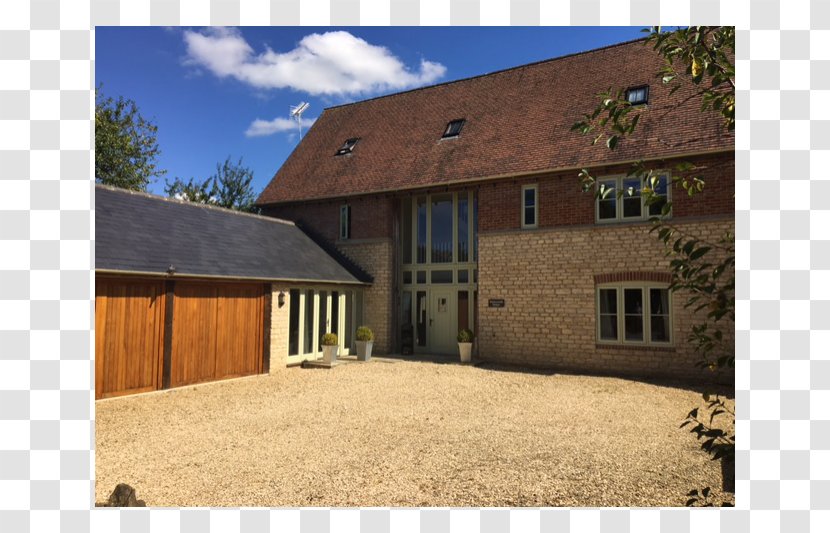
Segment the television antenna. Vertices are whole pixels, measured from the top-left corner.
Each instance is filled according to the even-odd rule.
[[[297,121],[298,128],[300,139],[302,136],[302,128],[301,117],[303,112],[309,108],[310,104],[306,102],[300,102],[298,105],[290,107],[290,116]]]

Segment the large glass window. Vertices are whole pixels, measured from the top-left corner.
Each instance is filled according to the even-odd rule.
[[[314,314],[314,290],[307,290],[305,293],[304,309],[303,332],[303,344],[302,353],[307,354],[313,352]]]
[[[638,285],[630,283],[601,286],[597,291],[598,304],[597,309],[598,331],[598,340],[605,342],[616,342],[640,344],[658,343],[665,344],[671,341],[670,292],[666,286]]]
[[[465,262],[469,261],[469,223],[468,202],[466,193],[459,194],[457,211],[458,211],[457,223],[458,233],[457,239],[458,243],[457,258],[457,262]]]
[[[401,227],[403,264],[412,264],[412,205],[411,198],[404,198],[402,201],[402,222]]]
[[[401,324],[412,324],[412,291],[403,291],[402,295],[401,306]]]
[[[431,263],[447,263],[452,262],[453,234],[453,204],[452,195],[432,196],[431,211]]]
[[[291,289],[289,292],[289,344],[288,355],[298,355],[299,345],[299,318],[300,296],[300,291],[297,289]]]
[[[427,312],[426,291],[417,291],[416,296],[416,315],[417,319],[416,330],[416,344],[419,346],[426,346],[427,316]]]
[[[426,263],[427,239],[427,210],[426,199],[420,196],[417,200],[417,263],[421,264]]]

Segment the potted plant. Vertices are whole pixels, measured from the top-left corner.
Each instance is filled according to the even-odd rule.
[[[471,361],[471,353],[474,336],[473,332],[471,330],[464,328],[459,331],[457,338],[459,349],[461,362],[465,363]]]
[[[333,333],[325,333],[322,338],[323,356],[323,360],[325,363],[332,364],[336,361],[337,355],[339,348],[337,335]]]
[[[366,326],[361,326],[356,330],[355,339],[356,337],[357,357],[359,361],[369,361],[371,357],[374,337],[372,330]]]

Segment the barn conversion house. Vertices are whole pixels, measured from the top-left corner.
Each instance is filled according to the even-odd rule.
[[[717,113],[702,113],[691,83],[674,93],[654,79],[663,60],[640,40],[460,80],[325,109],[256,201],[265,214],[291,220],[334,246],[361,266],[375,280],[364,292],[363,321],[376,331],[375,351],[453,354],[459,328],[472,328],[476,333],[475,351],[480,359],[597,372],[684,376],[694,372],[697,356],[685,339],[694,319],[681,297],[666,290],[670,277],[663,248],[649,232],[650,210],[639,194],[639,183],[626,177],[632,162],[641,160],[660,173],[660,191],[673,202],[673,224],[693,234],[713,239],[734,228],[734,134],[725,130]],[[636,134],[611,151],[569,130],[572,124],[597,105],[597,94],[611,87],[625,89],[628,100],[643,111]],[[693,163],[706,182],[706,193],[692,198],[671,185],[672,170],[680,160]],[[622,201],[613,196],[600,201],[580,190],[577,173],[587,167],[607,186],[634,191]],[[292,321],[289,344],[304,352]],[[299,291],[298,307],[307,309],[312,295]]]

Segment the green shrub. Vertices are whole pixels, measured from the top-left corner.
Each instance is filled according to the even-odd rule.
[[[356,340],[363,342],[373,341],[374,337],[372,330],[366,326],[360,326],[356,331]]]
[[[469,343],[473,342],[474,335],[472,331],[468,329],[461,329],[458,334],[457,341],[463,343]]]
[[[322,338],[322,346],[334,346],[338,345],[337,335],[333,333],[325,333]]]

